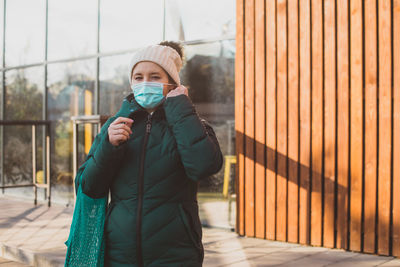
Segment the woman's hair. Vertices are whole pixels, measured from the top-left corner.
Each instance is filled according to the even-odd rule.
[[[172,41],[164,41],[160,43],[159,44],[159,45],[166,46],[173,48],[179,55],[182,61],[183,61],[184,56],[183,47],[180,43]]]

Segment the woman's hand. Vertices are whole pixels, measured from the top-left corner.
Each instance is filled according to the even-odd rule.
[[[119,117],[111,123],[108,128],[108,131],[109,141],[113,146],[117,146],[122,143],[128,140],[130,135],[132,132],[131,128],[132,126],[133,120],[129,118],[123,117]]]
[[[170,91],[166,96],[166,98],[171,97],[173,97],[184,94],[184,95],[188,96],[188,91],[186,87],[182,85],[179,86],[173,90]]]

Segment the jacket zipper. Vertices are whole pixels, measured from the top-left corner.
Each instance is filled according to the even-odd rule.
[[[141,155],[141,160],[139,172],[138,189],[138,195],[137,218],[137,223],[136,227],[137,239],[137,257],[138,265],[139,267],[143,267],[142,249],[141,238],[142,211],[143,196],[144,168],[146,149],[147,144],[149,135],[151,130],[151,114],[149,114],[147,118],[146,127],[146,131],[142,148]]]

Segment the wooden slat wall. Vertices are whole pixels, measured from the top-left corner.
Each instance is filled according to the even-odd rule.
[[[394,102],[393,111],[393,163],[400,163],[400,0],[394,0],[393,3],[393,71],[393,94]],[[392,247],[393,255],[400,256],[400,184],[400,164],[393,164],[393,228]]]
[[[241,235],[245,235],[244,226],[244,211],[245,206],[244,195],[244,155],[245,157],[244,148],[244,119],[245,115],[244,108],[244,83],[245,79],[244,72],[244,6],[244,0],[237,0],[236,7],[237,12],[236,15],[237,19],[236,30],[237,34],[236,39],[235,87],[235,120],[236,142],[236,151],[237,157],[236,172],[236,181],[235,185],[237,190],[237,218],[236,222],[237,228],[237,232]]]
[[[362,30],[362,0],[350,0],[350,87],[350,178],[350,226],[349,249],[355,251],[361,251],[361,247],[362,193],[362,188],[363,184],[362,177],[363,168],[362,167],[363,143],[362,139],[363,135],[363,127],[362,123],[363,107],[362,95],[363,89],[363,49],[362,45],[363,41]]]
[[[324,142],[324,171],[323,180],[324,186],[323,233],[323,244],[327,247],[334,247],[335,217],[335,170],[336,164],[335,160],[336,156],[336,86],[336,43],[335,12],[335,0],[327,0],[323,2],[324,4],[324,58]]]
[[[277,29],[280,29],[277,32],[277,99],[279,99],[277,102],[277,187],[276,224],[276,239],[282,241],[286,241],[287,217],[287,148],[287,69],[287,19],[286,0],[277,0]]]
[[[256,70],[255,77],[255,118],[257,122],[255,125],[256,147],[255,191],[255,208],[256,212],[255,229],[255,236],[259,238],[265,238],[265,194],[266,196],[265,185],[265,143],[266,130],[265,123],[265,74],[265,11],[264,0],[256,0],[255,7],[258,11],[256,15],[256,19],[255,23],[256,27],[256,34],[255,38],[256,42],[255,55],[256,60],[255,65]]]
[[[240,235],[380,254],[400,256],[400,0],[237,0],[236,75],[235,99],[237,171],[237,231]]]
[[[365,59],[365,63],[368,68],[365,68],[365,104],[364,108],[365,112],[365,128],[369,130],[365,132],[364,139],[365,154],[364,155],[364,180],[368,181],[364,186],[365,203],[364,208],[364,252],[374,253],[375,248],[376,204],[377,176],[377,161],[378,157],[377,150],[377,105],[377,54],[377,11],[376,0],[366,0],[364,4],[364,19],[365,31],[364,35]]]
[[[300,130],[299,147],[300,151],[299,162],[300,174],[299,181],[299,242],[302,244],[308,244],[310,241],[310,203],[311,167],[311,35],[310,31],[311,25],[310,0],[301,0],[299,3],[299,38],[300,36],[299,53],[300,93]]]
[[[299,205],[298,201],[299,193],[299,179],[299,170],[298,166],[299,162],[299,69],[298,64],[299,58],[298,27],[298,0],[288,0],[288,93],[291,97],[288,100],[288,201],[288,222],[287,229],[288,233],[287,240],[294,243],[298,242],[298,225],[299,221],[298,216]]]
[[[379,32],[378,36],[379,42],[379,55],[378,59],[379,73],[379,125],[378,129],[379,141],[379,147],[378,151],[379,155],[378,166],[378,204],[379,208],[378,219],[378,254],[389,254],[389,245],[391,203],[391,171],[392,141],[391,143],[392,127],[391,122],[392,116],[391,112],[392,96],[392,62],[391,58],[392,54],[391,45],[391,0],[380,0],[378,8],[378,24]]]
[[[255,145],[254,122],[255,112],[254,108],[255,74],[255,55],[254,51],[255,45],[255,0],[247,0],[245,3],[245,29],[244,33],[245,41],[245,52],[244,50],[245,58],[245,72],[244,70],[245,78],[244,110],[245,114],[244,132],[245,140],[245,177],[244,186],[245,188],[244,193],[245,205],[245,230],[247,235],[254,236],[255,232],[254,226],[255,224],[255,197],[254,185],[255,181],[254,177],[255,164],[254,143]]]
[[[347,0],[337,0],[337,87],[337,146],[337,157],[336,184],[337,188],[336,195],[337,199],[336,206],[337,208],[336,213],[341,216],[336,216],[337,222],[336,247],[348,249],[348,238],[349,190],[349,117],[349,37],[349,8]]]
[[[267,79],[266,84],[266,133],[266,140],[267,144],[266,149],[266,216],[266,239],[275,239],[276,219],[276,15],[276,5],[275,1],[266,1],[266,62]]]
[[[322,179],[323,167],[323,111],[323,19],[323,8],[322,1],[318,0],[312,0],[311,3],[311,29],[312,51],[311,55],[312,61],[312,82],[311,86],[312,96],[311,100],[312,106],[312,124],[311,128],[312,134],[312,147],[311,156],[312,160],[311,165],[312,166],[311,177],[312,190],[311,195],[311,244],[317,246],[322,245],[322,187],[323,183]]]

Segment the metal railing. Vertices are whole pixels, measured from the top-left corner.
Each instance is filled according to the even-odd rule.
[[[34,204],[37,205],[37,188],[45,188],[45,197],[48,201],[49,208],[51,204],[51,194],[50,171],[50,121],[48,120],[0,120],[0,126],[32,126],[32,183],[27,184],[23,184],[5,185],[4,175],[2,175],[0,188],[3,189],[8,188],[29,187],[33,187],[34,193]],[[45,145],[46,149],[45,154],[45,173],[44,179],[47,183],[37,183],[37,171],[36,150],[36,126],[45,126]]]
[[[75,179],[78,168],[79,163],[78,160],[78,126],[81,124],[93,124],[97,125],[97,132],[99,133],[101,129],[101,127],[106,121],[109,117],[110,116],[102,115],[84,115],[80,116],[72,116],[71,119],[73,123],[73,185],[74,199],[76,198],[75,187]]]

